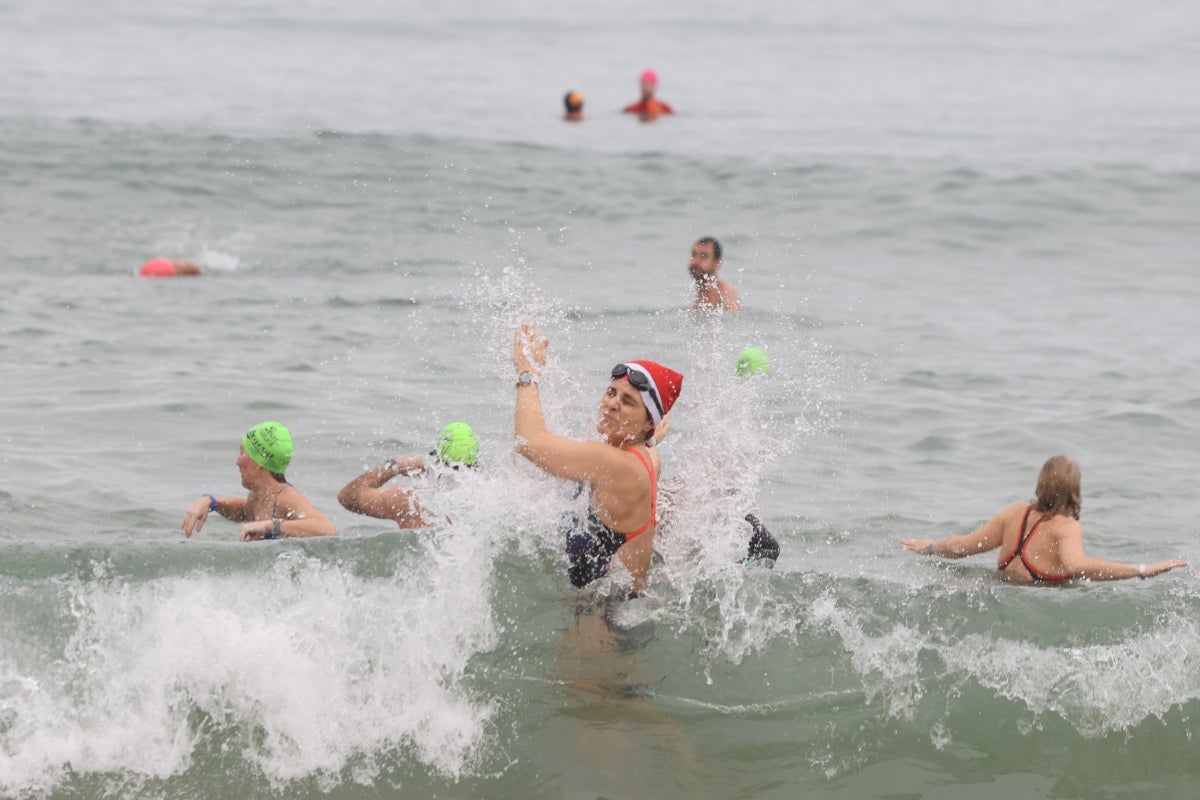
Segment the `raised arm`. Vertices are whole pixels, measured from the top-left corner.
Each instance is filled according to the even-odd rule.
[[[997,548],[1002,544],[1005,520],[1015,507],[1009,507],[997,515],[974,532],[965,535],[948,537],[939,540],[923,539],[900,539],[901,543],[906,549],[923,554],[955,559],[977,554]]]
[[[382,486],[397,475],[416,476],[424,473],[426,468],[422,456],[410,455],[390,460],[381,466],[368,470],[344,486],[339,492],[338,499],[340,504],[348,510],[353,512],[380,518],[389,518],[390,514],[383,510],[378,504],[380,499],[389,495],[391,491],[382,491]]]
[[[397,475],[416,476],[426,472],[424,460],[421,456],[411,455],[392,460],[381,466],[363,473],[340,490],[338,497],[339,503],[349,511],[381,519],[391,519],[404,528],[420,527],[426,524],[413,491],[408,488],[399,486],[385,487],[386,482]]]
[[[1169,571],[1174,568],[1187,566],[1187,562],[1178,560],[1161,561],[1149,564],[1132,564],[1112,561],[1090,557],[1085,554],[1083,544],[1082,525],[1071,519],[1068,524],[1061,525],[1057,533],[1059,558],[1064,566],[1074,578],[1082,578],[1099,581],[1154,577]]]
[[[621,460],[621,451],[605,444],[577,440],[550,433],[546,428],[537,380],[546,362],[548,340],[541,337],[535,323],[524,323],[514,336],[513,363],[518,376],[527,372],[535,376],[532,382],[517,384],[514,423],[517,451],[545,471],[560,478],[593,483],[612,477],[630,466]]]

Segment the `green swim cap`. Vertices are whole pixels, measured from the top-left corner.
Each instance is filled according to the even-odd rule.
[[[448,466],[463,464],[469,467],[476,465],[479,447],[479,443],[470,426],[462,422],[453,422],[443,428],[438,438],[434,453],[440,462]]]
[[[738,375],[743,376],[758,374],[769,374],[771,370],[770,362],[764,351],[757,347],[750,346],[745,348],[738,357],[736,369]]]
[[[293,441],[289,430],[279,422],[267,421],[254,426],[244,435],[243,446],[246,452],[254,462],[271,472],[280,474],[284,473],[291,460],[293,453]]]

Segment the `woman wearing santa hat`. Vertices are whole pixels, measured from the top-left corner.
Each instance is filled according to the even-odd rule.
[[[525,323],[514,336],[513,363],[518,374],[515,420],[516,450],[548,474],[585,484],[591,495],[587,518],[576,515],[567,533],[567,551],[570,561],[569,576],[574,586],[582,586],[608,573],[614,555],[630,574],[634,593],[645,587],[657,524],[657,483],[663,465],[654,445],[656,428],[665,433],[664,419],[681,392],[683,375],[647,359],[616,364],[600,403],[596,429],[604,441],[575,440],[550,433],[546,427],[539,395],[538,379],[545,364],[548,341],[540,335],[535,323]]]

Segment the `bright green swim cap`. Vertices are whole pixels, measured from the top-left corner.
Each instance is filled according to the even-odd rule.
[[[769,374],[771,369],[769,360],[764,351],[757,347],[750,346],[745,348],[739,356],[736,367],[737,375],[744,376],[759,374]]]
[[[439,436],[434,453],[440,462],[448,466],[463,464],[469,467],[476,465],[479,447],[479,443],[470,426],[462,422],[453,422],[444,427]]]
[[[244,435],[243,446],[246,452],[254,462],[273,473],[283,474],[290,462],[293,454],[293,442],[289,430],[279,422],[267,421],[254,426]]]

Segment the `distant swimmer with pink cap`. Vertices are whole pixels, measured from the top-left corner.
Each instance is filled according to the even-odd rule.
[[[203,274],[203,269],[192,261],[186,260],[172,260],[160,257],[147,260],[140,269],[140,277],[168,277],[199,276]]]
[[[661,114],[673,114],[674,112],[670,105],[654,97],[658,82],[658,77],[654,70],[646,69],[640,77],[640,85],[642,97],[639,101],[624,108],[625,113],[638,114],[643,123],[653,121]]]
[[[657,491],[663,461],[653,445],[669,426],[666,418],[682,389],[683,375],[654,361],[640,360],[616,364],[599,405],[596,429],[603,441],[576,440],[548,432],[540,399],[538,380],[546,363],[548,341],[541,336],[535,323],[525,323],[514,335],[513,364],[518,375],[516,383],[515,433],[517,451],[548,474],[579,483],[579,491],[589,491],[588,515],[567,513],[562,524],[569,563],[568,576],[575,587],[582,587],[608,573],[615,557],[629,571],[634,595],[645,587],[657,528]]]
[[[187,538],[199,532],[212,511],[232,521],[241,523],[240,541],[325,536],[335,535],[336,530],[329,518],[314,508],[306,496],[288,482],[284,473],[292,459],[293,441],[289,430],[279,422],[267,421],[250,428],[243,438],[236,463],[240,473],[242,486],[249,491],[245,497],[217,497],[212,494],[201,495],[186,512],[180,527]]]

